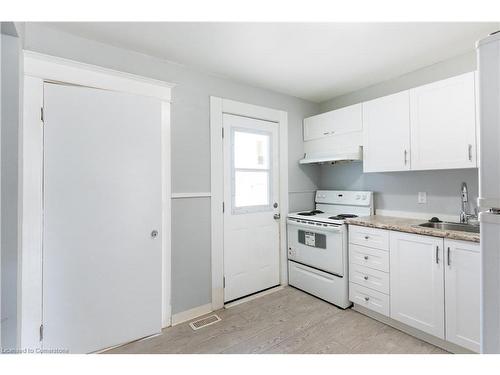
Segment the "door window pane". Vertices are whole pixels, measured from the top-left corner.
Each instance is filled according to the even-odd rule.
[[[253,171],[235,170],[234,189],[234,207],[237,208],[253,206],[269,206],[269,171]]]
[[[272,210],[271,203],[271,180],[272,182],[271,153],[272,133],[258,130],[233,128],[231,132],[232,148],[232,213],[239,214]]]
[[[236,130],[234,132],[234,167],[237,169],[269,169],[270,145],[270,135],[266,134],[254,133]]]

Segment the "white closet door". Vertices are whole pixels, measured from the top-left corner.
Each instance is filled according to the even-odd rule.
[[[44,216],[43,247],[43,313],[44,335],[42,344],[44,349],[66,349],[74,353],[88,353],[160,332],[161,328],[161,233],[153,240],[152,231],[161,229],[161,102],[155,99],[84,87],[44,84]]]

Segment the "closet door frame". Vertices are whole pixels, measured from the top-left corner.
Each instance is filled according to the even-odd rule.
[[[42,224],[43,212],[42,208],[43,146],[43,82],[56,82],[157,98],[161,101],[162,145],[162,265],[162,327],[171,326],[171,148],[170,135],[171,131],[170,116],[171,91],[174,85],[166,82],[74,61],[24,50],[24,72],[23,117],[19,153],[20,173],[19,196],[21,208],[19,214],[19,220],[21,225],[20,238],[19,294],[18,325],[18,347],[36,350],[41,348],[40,341],[42,318],[42,238],[43,228]]]

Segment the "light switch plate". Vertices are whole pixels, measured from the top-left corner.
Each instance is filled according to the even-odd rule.
[[[425,192],[418,192],[418,202],[419,204],[423,204],[427,203],[427,193]]]

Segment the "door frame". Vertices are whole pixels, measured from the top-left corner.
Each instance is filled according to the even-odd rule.
[[[43,82],[56,82],[157,98],[162,102],[161,122],[162,146],[161,152],[162,212],[162,327],[171,326],[171,175],[170,108],[172,84],[157,80],[52,56],[24,50],[24,88],[23,119],[21,131],[19,156],[20,164],[20,176],[19,193],[21,205],[20,216],[21,232],[19,291],[18,327],[19,347],[40,349],[39,326],[43,323],[42,308],[43,288],[42,284],[43,184],[43,137],[41,111],[43,104]]]
[[[262,120],[276,122],[279,127],[279,180],[280,184],[279,193],[281,210],[280,227],[280,285],[288,285],[287,266],[287,249],[286,218],[288,211],[288,113],[284,111],[211,96],[210,101],[210,126],[211,148],[211,257],[212,283],[212,310],[216,310],[224,307],[224,288],[223,284],[224,270],[223,262],[224,252],[224,224],[222,207],[224,198],[224,163],[222,130],[223,126],[223,114],[230,114]]]

